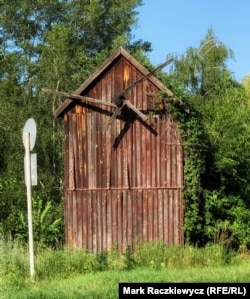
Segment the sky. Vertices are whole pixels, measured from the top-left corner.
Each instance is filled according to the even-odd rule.
[[[167,56],[172,54],[179,55],[184,54],[189,47],[199,48],[200,42],[204,39],[209,28],[212,28],[216,37],[228,48],[232,50],[234,54],[234,60],[230,60],[227,64],[229,69],[236,80],[240,82],[245,76],[250,74],[250,0],[143,0],[144,4],[135,10],[139,12],[137,29],[136,27],[133,31],[135,41],[139,39],[151,42],[152,46],[152,52],[148,54],[150,61],[156,66],[166,60]]]

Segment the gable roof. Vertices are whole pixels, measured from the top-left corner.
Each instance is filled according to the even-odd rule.
[[[118,59],[120,55],[121,56],[128,60],[133,66],[141,72],[143,76],[148,74],[149,72],[145,67],[140,64],[137,60],[122,47],[120,47],[107,59],[106,59],[102,65],[85,81],[80,85],[78,89],[77,88],[73,94],[74,95],[81,95],[88,87],[92,82],[104,73],[105,73],[106,69],[112,64],[114,60]],[[161,82],[154,76],[153,75],[148,78],[148,80],[149,80],[159,88],[159,90],[166,92],[169,96],[173,96],[173,93]],[[67,99],[55,110],[54,115],[58,118],[68,107],[70,105],[74,102],[74,99]]]

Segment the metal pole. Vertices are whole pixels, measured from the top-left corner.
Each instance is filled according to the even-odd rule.
[[[29,133],[25,133],[25,152],[26,172],[26,178],[27,198],[28,219],[29,243],[29,249],[30,269],[30,274],[32,280],[34,277],[35,272],[34,267],[34,256],[33,235],[32,214],[32,207],[31,186],[31,165],[30,144],[30,133],[28,132]]]

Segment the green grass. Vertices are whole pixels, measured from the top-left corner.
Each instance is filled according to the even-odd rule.
[[[91,273],[79,275],[75,275],[66,279],[59,279],[40,281],[32,283],[28,281],[20,287],[21,286],[13,286],[2,289],[3,294],[1,298],[15,299],[34,298],[43,298],[50,299],[58,298],[62,299],[91,298],[99,299],[114,298],[118,298],[118,286],[119,282],[250,282],[250,262],[246,262],[239,265],[221,267],[178,269],[168,269],[156,270],[147,268],[128,271],[122,270]]]
[[[226,251],[220,246],[210,246],[200,249],[192,247],[179,248],[175,246],[167,247],[160,243],[139,245],[133,254],[129,249],[123,256],[114,249],[110,254],[104,253],[97,255],[90,254],[85,250],[54,250],[47,248],[36,249],[35,260],[35,267],[36,275],[34,281],[30,280],[29,274],[28,253],[27,247],[14,242],[0,241],[0,298],[12,299],[37,298],[46,298],[75,299],[79,298],[94,299],[118,298],[118,282],[245,282],[250,282],[250,254],[246,251],[238,253]]]

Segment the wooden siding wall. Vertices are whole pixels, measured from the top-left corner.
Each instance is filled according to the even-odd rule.
[[[183,223],[182,204],[180,200],[180,190],[176,189],[139,189],[137,190],[86,190],[68,191],[66,195],[65,203],[67,224],[66,237],[67,244],[77,247],[82,247],[87,248],[92,252],[101,252],[104,250],[111,250],[113,245],[117,245],[120,252],[124,252],[129,244],[133,250],[137,242],[149,242],[157,239],[163,241],[167,244],[183,244],[183,236],[182,227]]]
[[[94,252],[111,249],[116,242],[120,250],[124,251],[127,244],[133,247],[136,240],[149,241],[160,239],[167,243],[183,244],[183,205],[181,193],[183,182],[183,155],[178,125],[168,113],[163,113],[157,109],[157,100],[155,95],[159,90],[151,82],[147,80],[127,93],[126,98],[138,108],[149,115],[149,119],[145,122],[139,121],[131,110],[123,109],[122,113],[117,117],[107,131],[102,133],[102,129],[109,120],[114,111],[112,107],[83,104],[75,105],[64,117],[65,125],[65,222],[67,243],[79,247],[85,247]],[[108,70],[106,74],[88,90],[88,96],[110,102],[112,97],[124,88],[142,76],[127,60],[122,60]]]
[[[67,141],[67,172],[65,173],[67,177],[67,190],[86,189],[101,189],[105,188],[110,189],[123,188],[127,189],[140,188],[181,188],[183,180],[182,170],[183,168],[183,160],[182,147],[178,136],[176,123],[172,121],[170,116],[164,116],[160,119],[159,115],[152,116],[149,121],[151,125],[146,127],[138,121],[129,124],[119,120],[115,120],[110,130],[113,131],[105,134],[97,130],[98,122],[100,125],[102,115],[98,113],[89,113],[85,114],[68,114],[68,123],[71,134]]]

